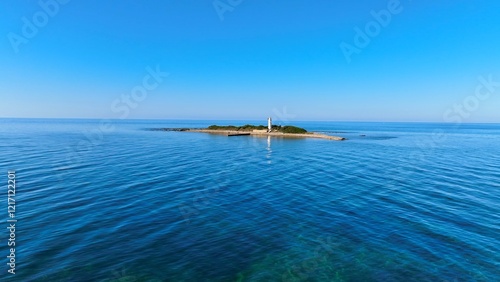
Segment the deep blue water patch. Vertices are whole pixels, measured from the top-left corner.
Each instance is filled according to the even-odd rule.
[[[246,124],[254,121],[116,121],[114,131],[99,132],[99,120],[54,120],[0,119],[0,166],[2,171],[16,169],[18,211],[17,248],[18,274],[9,281],[373,281],[496,281],[500,275],[500,125],[488,124],[461,125],[414,123],[354,123],[298,122],[293,124],[310,130],[348,137],[348,141],[246,137],[237,138],[199,133],[143,130],[147,128],[198,128],[216,124]],[[8,233],[1,233],[3,243]],[[6,207],[6,196],[0,202]]]

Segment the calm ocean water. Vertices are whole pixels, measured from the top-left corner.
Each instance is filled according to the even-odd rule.
[[[60,120],[0,119],[0,165],[4,186],[0,202],[3,213],[0,250],[4,261],[0,276],[2,281],[405,281],[500,281],[500,125],[468,124],[457,127],[452,124],[292,122],[307,129],[350,138],[344,142],[323,140],[217,136],[199,133],[150,131],[145,129],[160,127],[202,127],[212,124],[243,124],[249,121],[114,121],[113,128],[102,131],[98,120]],[[14,170],[17,178],[16,276],[9,275],[7,263],[7,170]]]

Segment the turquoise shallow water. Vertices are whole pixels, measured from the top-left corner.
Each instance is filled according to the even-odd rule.
[[[293,122],[307,129],[350,138],[344,142],[323,140],[217,136],[198,133],[149,131],[145,129],[159,127],[200,127],[212,124],[244,124],[252,121],[114,121],[112,130],[101,133],[98,120],[54,120],[0,119],[0,170],[7,182],[7,170],[15,168],[17,183],[17,275],[9,277],[5,263],[0,277],[15,281],[499,281],[500,270],[500,125],[475,124],[461,125],[413,123],[359,123]],[[2,232],[0,250],[8,256],[7,232]],[[0,202],[7,209],[6,192]]]

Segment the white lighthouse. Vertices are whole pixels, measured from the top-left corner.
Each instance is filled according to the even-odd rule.
[[[272,119],[270,116],[268,119],[268,132],[271,132],[272,128]]]

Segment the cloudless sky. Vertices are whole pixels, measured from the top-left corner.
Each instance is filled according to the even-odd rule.
[[[465,113],[460,114],[464,122],[500,122],[500,0],[484,0],[400,1],[400,13],[392,14],[390,22],[347,60],[340,46],[342,41],[355,47],[356,27],[362,30],[375,19],[372,13],[386,9],[392,0],[244,0],[224,12],[215,8],[214,1],[221,10],[226,5],[237,4],[237,0],[181,0],[121,1],[73,0],[63,4],[53,0],[4,0],[0,5],[0,117],[81,118],[121,118],[116,108],[123,95],[129,95],[134,87],[142,85],[148,67],[170,74],[128,113],[127,118],[190,119],[264,119],[273,116],[299,120],[374,121],[442,121],[460,115],[454,106],[466,103]],[[49,3],[54,12],[30,39],[23,35],[27,19],[32,25],[43,20],[44,9],[39,3]],[[473,100],[480,76],[498,82],[487,99]],[[12,44],[12,34],[25,38],[24,43]]]

